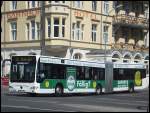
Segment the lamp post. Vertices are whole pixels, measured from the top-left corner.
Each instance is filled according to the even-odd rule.
[[[46,50],[45,45],[45,1],[41,1],[41,12],[40,25],[41,25],[40,30],[40,43],[41,51],[41,55],[45,55],[45,48]]]
[[[72,15],[71,17],[72,13],[72,1],[70,1],[70,35],[69,48],[69,54],[70,52],[69,56],[70,60],[72,57],[71,57],[73,52],[73,48],[71,46],[72,34]]]
[[[108,15],[114,10],[116,10],[118,8],[122,7],[124,5],[119,5],[117,6],[108,12]],[[104,40],[105,42],[105,53],[104,60],[106,63],[106,36]],[[105,20],[107,23],[107,18],[108,16],[106,16]],[[105,25],[106,27],[106,22]]]

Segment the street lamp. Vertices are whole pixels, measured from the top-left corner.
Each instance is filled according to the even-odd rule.
[[[45,50],[46,52],[45,48],[46,50],[45,45],[45,1],[41,1],[41,12],[40,25],[40,43],[41,51],[41,55],[45,55]]]
[[[119,5],[117,6],[108,12],[108,15],[114,10],[116,10],[118,8],[122,7],[124,5]],[[105,53],[104,60],[106,63],[106,36],[104,40],[105,42]],[[105,20],[107,23],[107,18],[108,16],[106,16]],[[106,27],[106,22],[105,25]]]

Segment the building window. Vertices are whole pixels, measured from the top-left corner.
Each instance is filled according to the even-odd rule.
[[[40,1],[27,1],[27,7],[28,9],[31,8],[39,7],[40,5]]]
[[[115,37],[116,32],[114,31],[117,29],[113,24],[112,27],[112,37]]]
[[[31,5],[33,9],[35,6],[35,1],[31,1]]]
[[[59,3],[59,1],[54,1],[55,3]]]
[[[109,2],[108,1],[104,1],[104,14],[108,15],[109,7]]]
[[[96,11],[97,9],[97,1],[92,1],[92,11]]]
[[[36,22],[37,30],[37,39],[40,39],[40,26],[39,22]]]
[[[65,37],[65,18],[63,18],[62,21],[62,37]]]
[[[81,40],[83,40],[84,34],[84,24],[82,24],[81,27]]]
[[[80,40],[80,21],[77,21],[76,32],[77,41],[78,40]]]
[[[74,41],[75,37],[75,29],[76,23],[72,23],[72,38]]]
[[[73,59],[80,60],[82,57],[83,56],[79,53],[76,53],[73,57]]]
[[[12,41],[16,40],[17,36],[17,23],[16,22],[12,22],[11,25],[11,39]]]
[[[126,15],[130,14],[129,13],[129,6],[130,8],[129,3],[128,1],[124,1],[124,7]]]
[[[96,24],[92,24],[92,42],[96,42],[96,38],[97,26]]]
[[[54,18],[54,37],[59,37],[59,18]]]
[[[31,24],[32,36],[32,40],[36,39],[35,38],[35,21],[33,20],[32,19]]]
[[[27,23],[26,26],[26,34],[27,38],[25,39],[29,40],[30,38],[30,30],[29,23]]]
[[[27,7],[29,10],[30,6],[30,1],[27,1]]]
[[[17,8],[17,1],[12,1],[11,4],[11,10],[16,10]]]
[[[83,40],[84,26],[85,25],[80,23],[82,22],[78,21],[77,22],[72,24],[72,39],[75,40]]]
[[[104,43],[106,43],[107,45],[108,41],[108,26],[104,26],[103,29],[103,37]]]
[[[129,29],[128,28],[124,28],[123,26],[122,31],[122,36],[125,40],[125,43],[128,43],[129,33]]]
[[[83,4],[83,2],[81,1],[74,1],[74,7],[78,8],[82,8]]]
[[[144,15],[147,20],[149,17],[149,7],[144,11]]]
[[[48,25],[48,37],[51,37],[51,22],[50,18],[47,19]]]
[[[40,7],[40,1],[37,1],[37,6]]]

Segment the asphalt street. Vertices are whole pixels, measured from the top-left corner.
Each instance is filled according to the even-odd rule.
[[[65,95],[61,97],[57,97],[53,95],[39,95],[35,97],[32,97],[28,95],[24,94],[10,94],[8,91],[7,87],[2,87],[1,85],[1,112],[56,112],[60,111],[65,112],[92,112],[138,112],[147,112],[148,104],[149,106],[149,89],[145,89],[143,90],[137,91],[134,93],[124,92],[120,92],[109,94],[95,95],[91,94]]]

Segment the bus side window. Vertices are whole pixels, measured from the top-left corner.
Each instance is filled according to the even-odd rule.
[[[76,67],[77,71],[77,77],[75,77],[79,80],[81,80],[85,79],[85,74],[84,67],[80,67],[78,66]]]
[[[79,79],[80,75],[79,77],[79,70],[77,66],[76,69],[76,79]]]
[[[119,69],[115,68],[113,71],[113,74],[114,80],[119,80],[119,72],[118,74]]]
[[[89,67],[85,67],[85,78],[86,80],[90,80],[89,69]]]
[[[98,80],[99,78],[98,79],[99,74],[98,76],[98,72],[97,68],[93,68],[93,72],[94,80]]]
[[[60,79],[64,79],[65,77],[65,72],[66,70],[64,65],[60,65],[60,67],[58,71],[59,71],[59,77]]]
[[[147,73],[145,69],[143,69],[142,68],[141,73],[142,78],[146,78],[146,75]]]
[[[57,79],[58,74],[58,70],[56,65],[53,65],[52,68],[52,73],[53,79]]]
[[[102,69],[99,69],[99,80],[104,80],[105,79],[105,75],[104,71],[106,70]]]
[[[83,79],[84,81],[85,77],[85,68],[83,67],[81,67],[81,79]]]
[[[92,80],[94,80],[93,74],[93,70],[91,66],[89,72]]]
[[[17,72],[17,65],[13,65],[13,72]]]

